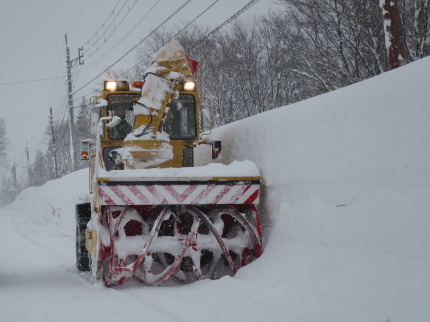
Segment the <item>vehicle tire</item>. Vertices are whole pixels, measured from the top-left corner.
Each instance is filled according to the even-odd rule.
[[[90,255],[87,250],[85,244],[85,233],[87,224],[91,218],[91,207],[89,202],[84,204],[80,204],[76,205],[76,264],[77,268],[81,271],[90,271]]]

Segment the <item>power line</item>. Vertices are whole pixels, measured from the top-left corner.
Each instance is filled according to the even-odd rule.
[[[54,76],[56,77],[51,77],[38,79],[28,80],[18,81],[14,82],[0,83],[0,86],[11,85],[27,83],[43,81],[55,79],[62,78],[66,77],[64,76]]]
[[[49,148],[43,155],[40,159],[38,159],[33,162],[26,165],[26,166],[21,163],[22,164],[18,166],[23,169],[27,169],[33,166],[45,158],[49,152]],[[30,148],[31,152],[36,154],[37,150],[40,150],[41,146],[46,144],[44,141],[44,136],[42,136],[42,137],[36,145]],[[65,115],[66,115],[67,109],[64,109],[59,111],[57,109],[56,113],[57,115],[57,112],[61,112],[63,113],[62,120],[59,127],[61,128],[63,124]],[[19,184],[23,184],[25,180],[26,173],[22,172],[18,180]],[[62,100],[63,102],[59,104],[64,108],[65,106],[66,99],[67,95],[64,95]],[[22,158],[21,156],[20,160],[25,160],[26,156],[26,152],[24,152]]]
[[[205,10],[198,15],[173,36],[169,38],[168,42],[175,38],[175,37],[181,33],[199,18],[205,13],[220,0],[215,0],[212,4],[208,6]],[[134,68],[139,64],[145,60],[147,58],[154,54],[156,51],[152,52],[154,53],[148,55],[143,59],[140,60],[134,65],[122,74],[123,78],[124,76],[124,75]]]
[[[159,25],[144,38],[135,45],[113,63],[92,79],[76,90],[72,93],[73,95],[81,90],[87,86],[95,80],[102,75],[108,70],[114,66],[120,61],[124,58],[153,34],[166,23],[172,18],[188,4],[192,0],[188,0],[182,5]]]
[[[170,39],[172,39],[174,38],[182,32],[187,28],[205,13],[216,4],[219,0],[216,0],[202,12],[197,16],[190,22],[178,32]]]
[[[84,4],[75,18],[68,29],[69,30],[65,33],[68,33],[76,21],[82,13],[85,8],[88,4],[90,0],[86,0],[88,1]]]
[[[73,99],[74,103],[75,102],[94,93],[98,93],[97,92],[96,90],[91,90],[93,91],[88,92],[85,94]]]
[[[62,43],[61,49],[58,62],[57,65],[56,76],[57,78],[60,72],[60,64],[63,57],[63,52],[64,44]],[[52,88],[51,97],[51,107],[53,104],[54,95],[56,88],[57,82],[56,80],[53,84]]]
[[[201,39],[203,40],[207,38],[211,35],[217,32],[225,26],[235,19],[244,12],[260,1],[261,0],[252,0],[233,15],[228,19],[221,24],[212,31],[210,32],[205,36]]]
[[[61,121],[59,125],[60,129],[63,125],[64,121],[64,119],[67,113],[66,104],[67,92],[63,97],[62,101],[60,104],[60,109],[55,111],[55,118],[59,113],[60,115],[59,119],[61,119]],[[45,143],[44,141],[43,143],[43,136],[42,138],[37,145],[33,148],[31,149],[34,151],[40,148],[41,145]],[[30,166],[34,165],[37,162],[41,160],[38,160],[33,163]],[[42,156],[45,157],[46,155],[49,151],[48,151]],[[62,117],[61,115],[62,112]]]
[[[95,66],[101,62],[106,56],[112,53],[114,48],[117,48],[119,44],[125,40],[137,26],[143,22],[146,18],[161,1],[162,0],[158,0],[142,17],[134,26],[127,31],[123,37],[121,37],[119,41],[112,46],[103,54],[95,61],[94,61],[89,65],[87,67],[85,72],[84,73],[90,70]]]
[[[122,0],[118,0],[118,1],[114,8],[108,16],[103,23],[99,28],[94,34],[95,35],[91,36],[89,40],[85,42],[85,44],[89,44],[89,43],[93,38],[97,36],[98,32],[101,30],[108,20],[112,13],[113,15],[114,13],[114,12],[117,7],[121,1]],[[84,46],[83,44],[82,47]]]
[[[128,0],[126,0],[113,19],[100,35],[94,42],[91,46],[88,40],[87,43],[89,47],[83,51],[83,54],[90,52],[87,57],[88,58],[94,55],[108,40],[117,29],[122,23],[131,11],[137,2],[137,0],[134,1],[132,5],[128,7],[128,10],[119,22],[118,24],[115,24],[116,19],[121,13],[126,4],[128,4]],[[104,26],[111,15],[109,15],[107,19],[99,29],[94,36],[91,37],[90,41],[96,36],[100,30]],[[113,30],[106,37],[106,34],[111,27],[113,23]],[[98,46],[93,53],[89,51],[96,46]],[[120,1],[119,0],[112,12],[114,15],[114,11],[118,5]],[[102,40],[101,44],[98,43]]]
[[[226,25],[228,24],[254,5],[260,1],[261,0],[252,0],[239,10],[233,15],[225,21],[218,26],[213,30],[207,34],[200,40],[201,42],[213,34],[217,32]],[[218,0],[213,3],[206,9],[182,29],[177,33],[173,36],[171,37],[169,41],[176,37],[179,34],[208,10],[215,4]],[[145,59],[152,55],[153,53],[149,55],[148,55],[133,66],[124,73],[128,72],[135,67]]]
[[[63,111],[63,115],[61,121],[58,126],[59,129],[62,130],[62,134],[60,139],[58,140],[57,141],[57,146],[61,146],[65,137],[65,135],[67,131],[67,126],[63,126],[64,122],[65,122],[65,118],[67,114],[67,109],[64,109]],[[20,167],[26,169],[30,168],[36,164],[44,159],[49,153],[49,147],[46,152],[38,159],[31,163],[27,163],[29,164],[26,166],[22,166]],[[39,142],[38,147],[37,146],[36,151],[40,145],[43,142]],[[57,139],[61,136],[57,135]],[[65,98],[64,101],[65,103]]]

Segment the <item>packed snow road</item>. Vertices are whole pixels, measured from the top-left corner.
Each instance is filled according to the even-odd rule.
[[[0,235],[2,239],[0,246],[0,253],[2,257],[0,268],[0,320],[4,322],[15,321],[77,321],[85,317],[95,317],[101,321],[116,321],[131,317],[142,316],[153,321],[180,321],[176,317],[159,310],[146,306],[144,301],[136,300],[127,293],[112,289],[107,289],[101,284],[89,284],[89,273],[79,273],[75,266],[74,259],[74,236],[55,229],[38,219],[19,212],[7,211],[1,211]]]

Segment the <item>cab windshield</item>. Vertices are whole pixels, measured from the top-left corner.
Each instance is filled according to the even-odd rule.
[[[163,130],[169,134],[170,139],[195,139],[196,135],[196,115],[195,100],[193,95],[187,94],[180,94],[177,100],[173,98],[169,106],[169,109],[165,118],[163,126]]]
[[[112,128],[108,128],[108,135],[109,139],[116,140],[122,140],[131,132],[134,123],[133,106],[133,98],[137,98],[140,96],[137,94],[133,95],[127,94],[112,94],[107,97],[108,107],[108,116],[118,116],[122,121],[116,126]]]

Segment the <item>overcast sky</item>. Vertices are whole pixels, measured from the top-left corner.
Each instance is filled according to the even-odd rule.
[[[30,153],[30,162],[34,160],[37,149],[46,151],[46,146],[42,142],[43,131],[48,123],[49,107],[53,108],[55,120],[61,120],[66,112],[65,96],[67,89],[64,75],[66,74],[65,53],[65,34],[67,34],[72,59],[78,58],[78,47],[97,49],[97,45],[101,46],[96,53],[88,52],[84,55],[84,64],[73,72],[79,76],[73,88],[77,90],[113,63],[146,36],[163,21],[188,1],[186,0],[45,0],[15,0],[2,2],[0,16],[1,49],[0,54],[0,117],[6,120],[8,135],[13,145],[10,155],[11,160],[15,159],[18,167],[22,169],[26,165],[25,148],[27,142]],[[196,21],[201,24],[208,24],[216,27],[247,4],[250,0],[192,0],[165,25],[172,26],[180,22],[190,21],[216,1],[216,4]],[[240,17],[257,15],[279,7],[274,0],[261,0]],[[135,64],[135,50],[113,67],[127,70]],[[91,39],[100,38],[100,33],[111,34],[114,28],[110,24],[115,20],[116,29],[104,44],[101,40],[96,45]],[[96,80],[90,85],[75,94],[75,99],[87,94],[98,85]],[[49,80],[39,79],[54,78]]]

